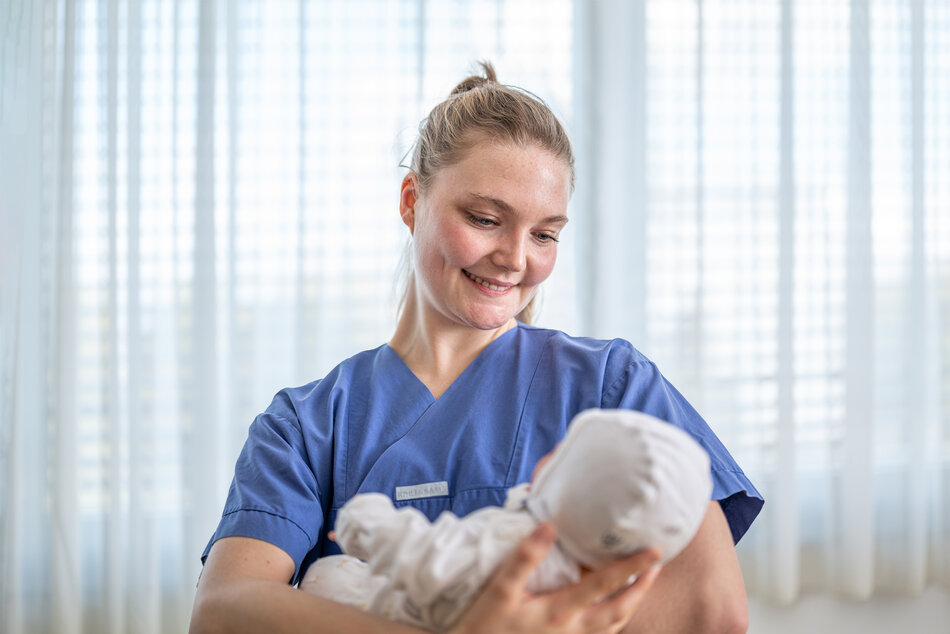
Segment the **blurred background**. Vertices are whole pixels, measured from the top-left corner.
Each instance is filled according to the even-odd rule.
[[[252,419],[280,388],[317,379],[345,357],[389,340],[395,323],[396,267],[407,236],[397,212],[401,165],[421,118],[484,58],[494,62],[501,81],[529,89],[547,102],[567,126],[577,153],[577,185],[556,271],[544,290],[540,324],[578,335],[627,338],[652,359],[706,418],[768,500],[764,512],[738,546],[752,609],[751,632],[943,630],[950,619],[950,7],[946,0],[141,0],[0,0],[0,630],[7,632],[185,632],[202,552],[219,518],[234,463]]]

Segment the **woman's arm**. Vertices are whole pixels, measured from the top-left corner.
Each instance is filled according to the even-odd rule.
[[[748,608],[745,587],[728,524],[718,502],[712,501],[695,538],[680,554],[665,565],[656,580],[652,590],[647,596],[624,632],[630,634],[645,632],[723,633],[744,632],[748,629]]]
[[[329,632],[347,634],[380,632],[405,633],[418,633],[422,630],[384,620],[354,608],[309,594],[288,585],[296,567],[290,556],[280,548],[260,540],[241,537],[228,537],[216,541],[208,556],[198,584],[190,629],[192,633],[228,632],[235,633]]]
[[[302,632],[367,633],[371,632],[418,633],[422,630],[384,620],[356,609],[308,594],[288,585],[295,569],[293,561],[283,550],[266,542],[249,538],[229,537],[217,541],[211,549],[198,585],[190,631],[194,633],[217,632]],[[454,629],[455,634],[538,632],[573,634],[601,632],[619,632],[640,604],[656,575],[656,568],[650,568],[660,558],[654,550],[643,551],[597,572],[586,575],[578,584],[545,595],[532,595],[523,588],[532,571],[544,558],[554,542],[554,530],[543,523],[533,534],[524,539],[495,575]],[[640,574],[636,582],[615,594],[632,574]]]

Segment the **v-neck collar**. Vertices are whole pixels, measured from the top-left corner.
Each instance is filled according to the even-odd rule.
[[[476,356],[442,393],[438,398],[434,397],[428,386],[412,371],[402,358],[387,342],[384,346],[394,360],[394,364],[411,377],[410,381],[420,389],[424,397],[428,397],[427,403],[432,403],[441,399],[454,390],[455,386],[461,382],[472,372],[474,367],[481,364],[483,358],[487,357],[493,349],[499,346],[501,341],[506,340],[511,335],[519,330],[522,326],[521,322],[516,322],[516,325],[500,335],[479,352]]]

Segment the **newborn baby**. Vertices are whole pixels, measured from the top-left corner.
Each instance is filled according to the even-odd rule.
[[[311,565],[299,586],[305,591],[357,607],[382,617],[438,631],[449,629],[475,597],[496,568],[540,522],[550,522],[558,532],[556,544],[528,580],[527,591],[546,592],[580,580],[581,568],[595,569],[648,546],[659,549],[665,562],[675,556],[690,542],[705,515],[712,491],[709,456],[689,435],[674,426],[642,413],[626,410],[587,410],[574,418],[563,441],[537,465],[532,483],[510,488],[504,508],[486,507],[461,518],[445,511],[432,523],[414,507],[395,509],[389,497],[375,493],[356,495],[338,512],[334,538],[346,554],[322,558]]]

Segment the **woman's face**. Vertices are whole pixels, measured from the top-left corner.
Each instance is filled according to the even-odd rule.
[[[404,179],[401,200],[402,217],[412,232],[417,291],[425,316],[480,329],[494,329],[505,325],[526,306],[536,293],[539,284],[550,275],[556,260],[558,235],[567,221],[566,213],[570,192],[570,172],[566,162],[538,146],[488,142],[475,145],[462,160],[435,173],[424,192],[420,190],[413,174]]]

